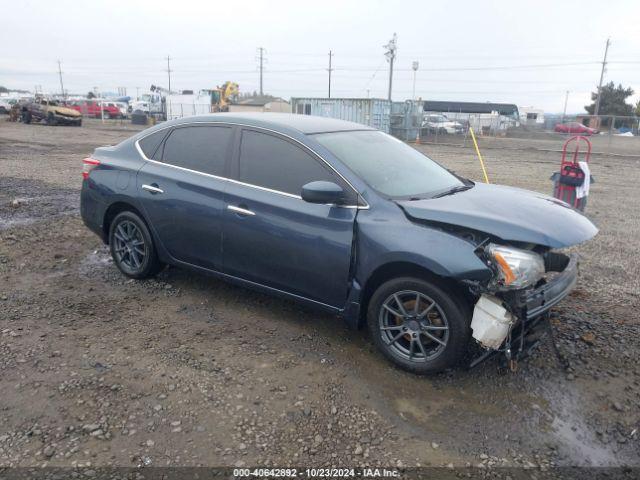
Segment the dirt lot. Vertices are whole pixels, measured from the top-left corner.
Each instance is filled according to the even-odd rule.
[[[0,466],[274,465],[331,466],[376,465],[380,466],[449,465],[464,466],[639,465],[640,389],[640,268],[637,255],[640,250],[640,159],[622,156],[595,156],[591,165],[595,179],[587,212],[602,231],[592,242],[577,248],[583,257],[580,286],[553,314],[557,345],[568,366],[557,360],[548,337],[534,356],[522,363],[516,373],[501,371],[493,360],[470,372],[459,370],[425,379],[395,369],[373,350],[364,332],[351,332],[336,318],[171,267],[154,280],[134,282],[118,273],[101,241],[83,226],[78,214],[81,159],[95,148],[130,136],[135,129],[90,122],[80,128],[0,123]],[[560,161],[557,153],[531,150],[487,149],[485,154],[491,181],[550,192],[549,177]],[[425,144],[419,148],[459,173],[479,181],[481,173],[471,149]],[[501,139],[504,145],[517,147],[519,140]]]

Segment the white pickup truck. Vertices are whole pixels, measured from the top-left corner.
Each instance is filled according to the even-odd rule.
[[[425,114],[423,118],[422,128],[427,130],[430,133],[464,134],[464,128],[462,124],[456,121],[449,120],[447,116],[443,114]]]

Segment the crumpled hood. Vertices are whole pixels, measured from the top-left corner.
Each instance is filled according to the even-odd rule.
[[[52,107],[48,107],[51,109],[55,112],[60,114],[62,115],[78,117],[81,116],[81,113],[74,109],[67,107],[59,106],[56,106]]]
[[[562,248],[581,243],[595,236],[598,230],[589,219],[563,202],[549,196],[526,190],[510,187],[477,183],[472,189],[438,198],[413,201],[397,201],[410,218],[454,225],[492,234],[504,240],[538,244],[552,248]]]

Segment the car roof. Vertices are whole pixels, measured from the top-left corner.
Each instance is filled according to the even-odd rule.
[[[170,121],[162,124],[168,126],[174,124],[176,125],[196,122],[213,121],[219,121],[231,123],[241,123],[250,126],[269,128],[276,130],[285,129],[292,129],[305,134],[325,133],[330,132],[362,130],[376,130],[373,128],[362,124],[331,118],[297,114],[267,112],[235,113],[232,112],[228,113],[218,113],[206,115],[194,116]]]

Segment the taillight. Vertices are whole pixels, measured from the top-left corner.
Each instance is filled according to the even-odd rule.
[[[90,172],[95,168],[100,165],[100,161],[92,158],[87,158],[83,159],[83,168],[82,173],[83,179],[88,179],[89,177]]]

